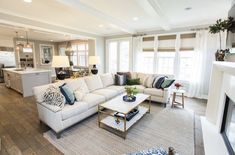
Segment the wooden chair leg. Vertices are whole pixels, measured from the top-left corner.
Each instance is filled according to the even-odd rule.
[[[182,106],[184,109],[184,93],[182,93]]]

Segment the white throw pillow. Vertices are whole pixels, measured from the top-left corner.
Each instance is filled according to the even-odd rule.
[[[140,78],[140,83],[141,85],[145,85],[145,83],[149,75],[147,74],[142,73],[138,73],[137,77]]]
[[[100,78],[100,76],[96,75],[91,75],[93,76],[89,76],[85,77],[85,81],[87,85],[90,92],[95,90],[103,88],[103,84]]]
[[[112,74],[111,73],[108,73],[100,75],[100,78],[103,84],[103,87],[105,87],[109,86],[114,85],[114,78]]]
[[[66,83],[69,88],[74,92],[77,90],[78,90],[84,93],[89,93],[89,90],[84,79],[85,78],[78,78],[76,79],[70,79],[66,80]]]
[[[76,90],[74,93],[74,95],[76,99],[76,101],[80,101],[84,99],[82,98],[87,94],[80,91],[81,90]]]
[[[145,83],[145,87],[150,88],[152,88],[154,80],[155,80],[155,77],[153,75],[149,75],[146,80]]]

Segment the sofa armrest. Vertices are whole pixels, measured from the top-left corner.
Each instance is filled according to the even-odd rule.
[[[40,103],[36,103],[39,104],[51,111],[56,113],[57,112],[61,111],[63,109],[61,108],[60,107],[47,104],[44,102]]]

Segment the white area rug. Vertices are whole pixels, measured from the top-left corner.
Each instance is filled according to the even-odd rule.
[[[184,109],[179,109],[175,108],[173,109],[169,107],[165,108],[156,105],[152,105],[151,114],[146,115],[135,125],[129,130],[127,136],[126,140],[108,131],[98,127],[97,118],[97,114],[64,131],[61,138],[58,140],[52,131],[45,132],[43,136],[47,139],[56,147],[62,152],[67,155],[76,154],[90,155],[97,154],[103,155],[108,154],[123,154],[147,149],[155,147],[162,147],[167,150],[169,146],[174,147],[177,152],[182,155],[194,155],[194,114]]]

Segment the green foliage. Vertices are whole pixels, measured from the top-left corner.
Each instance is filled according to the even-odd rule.
[[[232,30],[234,20],[233,17],[228,17],[228,19],[222,20],[223,19],[218,19],[214,25],[209,26],[209,32],[213,34],[220,33],[221,31],[224,32],[225,30],[230,31]]]
[[[136,96],[134,95],[138,94],[138,89],[136,87],[126,86],[125,89],[128,96]]]

